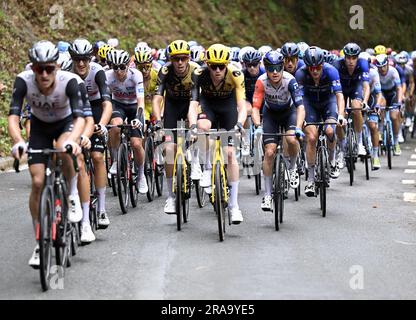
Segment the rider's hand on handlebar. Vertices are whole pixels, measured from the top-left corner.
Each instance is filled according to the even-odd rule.
[[[91,141],[87,136],[83,135],[81,137],[81,144],[80,142],[81,147],[85,148],[86,149],[90,149],[91,147]]]
[[[141,129],[143,128],[143,124],[142,121],[141,121],[138,119],[133,119],[131,122],[132,128],[135,129]]]
[[[263,132],[263,127],[261,126],[257,126],[257,127],[254,132],[254,136],[256,136],[256,137],[260,135],[263,135],[264,131]]]
[[[75,142],[71,140],[68,140],[63,143],[63,147],[66,149],[69,145],[72,149],[72,153],[75,157],[76,156],[81,153],[81,147]]]
[[[239,132],[240,134],[244,134],[245,131],[243,126],[242,123],[238,122],[237,123],[234,127],[234,130]]]
[[[338,123],[342,126],[344,126],[346,123],[345,119],[343,115],[339,115],[338,118]]]
[[[102,136],[106,136],[108,132],[108,128],[107,130],[106,126],[100,124],[96,124],[95,127],[94,133]]]
[[[298,128],[295,129],[295,134],[297,139],[303,139],[305,136],[304,131],[303,133],[302,129]]]
[[[25,142],[23,141],[21,141],[12,146],[12,150],[11,152],[14,158],[20,160],[21,156],[26,152],[27,148],[27,146]]]

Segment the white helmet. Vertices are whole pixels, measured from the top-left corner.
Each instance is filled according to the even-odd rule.
[[[300,42],[297,44],[300,51],[299,56],[301,58],[303,58],[305,51],[310,47],[307,43],[303,42]]]
[[[411,53],[411,58],[412,60],[416,60],[416,50]]]
[[[116,48],[119,44],[119,40],[116,38],[110,38],[107,42],[108,45],[113,47]]]
[[[91,44],[88,40],[84,39],[76,39],[71,45],[68,50],[71,56],[71,57],[78,56],[89,56],[93,53],[93,48]]]
[[[256,49],[254,47],[250,46],[246,46],[242,48],[241,48],[240,52],[239,50],[238,58],[240,62],[242,62],[242,58],[245,53],[249,51],[256,51]]]
[[[43,41],[36,42],[30,50],[29,48],[29,58],[32,63],[42,63],[55,62],[58,60],[59,56],[59,51],[55,44],[49,41],[41,40]]]
[[[261,55],[262,56],[263,56],[270,51],[272,51],[273,50],[271,46],[265,45],[261,46],[258,50],[258,51]]]
[[[57,62],[60,66],[61,70],[67,71],[71,71],[72,67],[72,59],[70,55],[66,53],[61,53],[59,58]]]
[[[198,45],[190,48],[191,60],[198,63],[202,61],[204,52],[205,50],[203,46]]]
[[[371,59],[371,55],[369,53],[365,52],[361,52],[359,55],[359,58],[364,59],[367,61],[369,61]]]
[[[149,45],[148,46],[147,42],[138,42],[134,50],[135,52],[140,51],[151,51],[151,49]]]
[[[129,63],[130,57],[129,53],[127,51],[114,49],[112,50],[110,50],[107,54],[107,62],[108,60],[111,64],[118,65],[124,65]]]

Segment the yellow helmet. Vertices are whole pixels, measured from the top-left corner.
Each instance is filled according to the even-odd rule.
[[[190,47],[187,41],[181,40],[176,40],[172,42],[171,42],[168,47],[168,52],[169,56],[182,55],[189,55],[190,53]]]
[[[374,48],[375,54],[376,56],[382,54],[386,54],[387,49],[386,48],[386,47],[382,45],[379,45]]]
[[[344,50],[342,49],[341,49],[339,54],[341,58],[345,56]]]
[[[207,50],[205,54],[205,59],[206,63],[217,64],[228,64],[230,57],[230,48],[221,44],[212,44]]]
[[[113,47],[108,45],[109,44],[104,44],[106,45],[101,46],[98,51],[97,53],[99,57],[103,58],[101,59],[106,59],[107,54],[111,49],[115,49]]]
[[[151,53],[151,51],[145,50],[140,50],[135,52],[135,62],[138,63],[150,63],[153,61],[153,57]]]

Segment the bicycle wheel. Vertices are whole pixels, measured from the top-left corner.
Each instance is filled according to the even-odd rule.
[[[129,153],[129,160],[128,160],[130,171],[129,169],[128,181],[130,197],[130,201],[133,208],[137,207],[138,193],[138,182],[139,176],[138,167],[134,159],[132,150],[130,150]]]
[[[348,137],[347,144],[348,142],[347,155],[347,160],[346,158],[348,173],[349,171],[350,185],[351,186],[353,185],[354,177],[354,134],[355,134],[352,128],[351,127],[348,131]]]
[[[126,214],[128,210],[129,198],[129,189],[128,185],[129,183],[128,154],[127,146],[125,143],[121,143],[118,151],[117,172],[117,190],[119,201],[120,207],[123,214]]]
[[[153,141],[152,137],[148,135],[146,142],[145,149],[145,153],[144,172],[148,187],[147,197],[149,202],[153,201],[154,197],[155,187],[155,174],[156,162],[154,158]]]
[[[363,129],[362,135],[363,143],[364,146],[366,151],[366,155],[364,157],[365,168],[366,174],[366,180],[368,180],[370,179],[369,172],[370,168],[369,161],[371,157],[370,156],[371,153],[370,148],[368,143],[368,139],[366,131],[366,129]]]
[[[112,160],[107,148],[105,150],[105,160],[107,176],[108,183],[111,188],[113,192],[113,196],[117,196],[117,187],[116,176],[110,173],[109,170],[112,164]]]
[[[41,197],[39,211],[39,250],[40,262],[40,280],[43,292],[49,290],[50,280],[50,274],[52,263],[52,242],[53,238],[52,229],[52,217],[54,216],[54,212],[53,193],[50,187],[46,186],[43,191]]]
[[[56,264],[64,268],[70,265],[70,259],[72,247],[71,246],[71,234],[72,230],[70,224],[68,220],[68,206],[66,202],[66,196],[62,187],[62,185],[58,184],[55,189],[55,210],[56,216],[53,222],[54,228],[56,228],[55,253],[56,260]],[[58,213],[57,207],[60,208]]]
[[[288,176],[287,172],[286,163],[283,158],[284,157],[280,157],[279,162],[279,185],[278,183],[279,189],[278,188],[279,198],[279,220],[281,225],[283,223],[284,205],[285,193],[287,188],[286,183],[286,177]]]
[[[320,200],[320,205],[322,213],[322,216],[325,217],[326,215],[326,202],[327,172],[327,162],[325,150],[323,147],[321,147],[318,154],[318,166],[319,164],[318,173],[319,188]]]
[[[260,173],[254,176],[255,178],[255,183],[256,195],[259,195],[261,188],[261,177]]]
[[[155,167],[155,182],[157,194],[159,197],[162,196],[163,192],[163,188],[164,172],[164,166],[162,165],[156,164]]]
[[[176,173],[175,194],[176,195],[175,200],[176,213],[177,221],[177,230],[179,231],[181,230],[182,218],[182,205],[183,201],[182,184],[182,166],[181,161],[182,161],[180,156],[178,156],[176,166]]]
[[[392,133],[391,123],[389,122],[387,122],[385,126],[386,147],[387,158],[388,162],[388,167],[391,171],[392,167],[392,157],[393,141],[391,131]]]
[[[225,225],[225,215],[223,203],[224,202],[223,193],[224,186],[223,185],[221,177],[221,163],[218,161],[215,166],[214,188],[215,196],[215,201],[214,205],[217,216],[219,236],[220,241],[224,241]]]

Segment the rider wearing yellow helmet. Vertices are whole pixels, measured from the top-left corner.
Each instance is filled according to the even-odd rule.
[[[110,50],[114,49],[113,47],[107,44],[104,44],[99,48],[97,53],[98,57],[98,63],[104,68],[109,69],[109,67],[107,67],[107,61],[106,56],[107,58],[107,54]]]
[[[383,45],[377,45],[374,49],[375,55],[387,54],[387,48]]]
[[[230,49],[222,44],[214,44],[207,49],[205,57],[205,61],[207,65],[196,69],[192,75],[192,95],[189,110],[189,119],[191,131],[194,135],[198,124],[198,128],[203,131],[208,131],[212,128],[222,128],[226,130],[236,129],[241,132],[247,116],[247,111],[245,91],[244,77],[243,73],[234,66],[229,64],[230,56]],[[235,153],[235,146],[230,142],[228,149],[228,175],[231,187],[229,206],[231,214],[231,219],[233,224],[239,224],[244,220],[238,205],[239,166],[236,160]],[[200,184],[201,187],[211,187],[211,176],[212,168],[210,163],[207,163]],[[198,107],[200,103],[203,112],[198,115]]]

